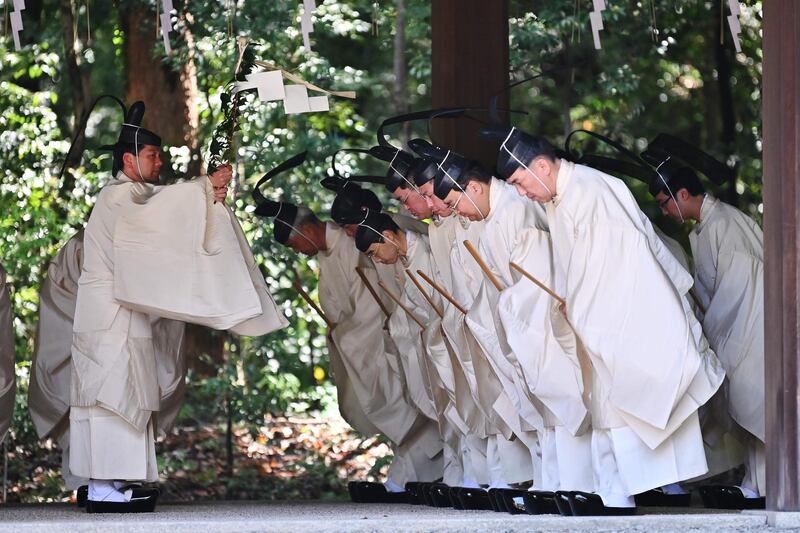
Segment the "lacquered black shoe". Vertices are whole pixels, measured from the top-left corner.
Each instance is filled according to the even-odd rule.
[[[421,484],[421,492],[423,499],[424,504],[431,507],[435,507],[431,494],[431,490],[434,483],[427,482]]]
[[[520,514],[525,514],[526,512],[525,504],[523,498],[527,491],[518,489],[499,489],[498,496],[503,502],[508,513],[513,515]]]
[[[88,485],[81,485],[76,491],[76,503],[79,508],[85,508],[88,497]]]
[[[443,483],[435,483],[431,485],[429,493],[434,507],[452,507],[449,491],[450,491],[450,487]]]
[[[460,497],[460,493],[463,489],[463,487],[449,487],[449,494],[452,507],[457,510],[464,510],[463,504],[461,502]]]
[[[659,489],[653,489],[634,496],[635,502],[637,506],[652,507],[690,507],[691,503],[691,493],[677,494],[668,494]]]
[[[355,490],[359,503],[387,503],[391,504],[398,503],[408,503],[409,497],[407,492],[391,492],[387,491],[384,485],[380,483],[370,482],[356,482]]]
[[[569,502],[573,516],[627,516],[636,514],[636,507],[611,507],[605,506],[602,499],[599,495],[591,493],[577,491],[569,493]]]
[[[492,508],[495,512],[508,512],[506,505],[501,492],[503,489],[494,488],[487,491]]]
[[[462,488],[459,492],[459,498],[463,508],[467,510],[492,510],[492,508],[487,491],[481,488]]]
[[[567,491],[556,491],[554,494],[554,501],[556,505],[558,513],[563,516],[573,516],[573,514],[569,499],[571,493]]]
[[[525,512],[530,515],[549,514],[561,514],[557,505],[555,493],[547,491],[528,491],[523,495],[523,499],[525,506]],[[571,508],[569,508],[568,498],[565,503],[571,514]]]
[[[362,503],[360,497],[358,493],[357,486],[358,482],[354,481],[350,481],[347,485],[348,491],[352,502],[358,503]]]
[[[746,498],[740,489],[736,486],[716,485],[699,487],[700,495],[706,508],[711,508],[731,510],[744,510],[765,509],[765,497],[753,498]]]
[[[158,494],[151,494],[151,495],[139,497],[132,497],[130,501],[126,502],[118,502],[96,501],[87,498],[86,509],[86,513],[136,513],[153,512],[155,508],[158,498]]]
[[[420,505],[424,504],[421,493],[421,482],[407,482],[404,487],[408,495],[408,503],[415,505]]]

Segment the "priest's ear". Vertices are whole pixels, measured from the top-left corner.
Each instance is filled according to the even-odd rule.
[[[543,155],[541,155],[534,158],[529,167],[536,175],[541,177],[550,175],[554,167],[554,161]]]

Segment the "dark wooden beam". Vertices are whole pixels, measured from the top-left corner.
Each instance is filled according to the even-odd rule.
[[[765,314],[767,490],[767,509],[779,511],[800,511],[800,388],[797,383],[800,376],[800,323],[800,287],[798,283],[800,275],[798,222],[800,218],[800,93],[800,3],[796,0],[769,0],[763,4],[763,182],[764,188]]]
[[[432,0],[432,102],[434,107],[469,106],[486,106],[491,96],[501,91],[509,83],[508,0]],[[494,169],[497,153],[497,143],[491,143],[479,138],[480,124],[464,119],[434,121],[433,135],[436,142],[465,155],[475,158]],[[507,97],[500,100],[500,107],[507,107]]]

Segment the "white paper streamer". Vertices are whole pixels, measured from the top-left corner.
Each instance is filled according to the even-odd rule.
[[[301,17],[301,30],[303,37],[304,46],[307,52],[311,52],[310,39],[310,35],[313,31],[312,15],[316,8],[315,0],[303,0],[304,11]]]
[[[16,51],[21,51],[21,46],[19,34],[23,28],[21,13],[21,11],[25,10],[25,4],[24,0],[14,0],[14,10],[10,15],[11,29]]]
[[[602,11],[606,8],[604,0],[593,0],[593,5],[594,11],[590,12],[589,17],[594,42],[594,46],[597,50],[601,49],[601,45],[600,41],[599,32],[604,29],[602,18]]]
[[[160,17],[161,25],[161,31],[165,50],[167,54],[171,53],[171,45],[169,39],[169,32],[173,30],[170,13],[173,9],[172,0],[162,0],[162,13]]]
[[[741,49],[739,35],[741,32],[741,28],[738,17],[741,13],[740,5],[737,0],[729,0],[729,4],[731,15],[727,17],[735,48],[737,53],[741,53]]]

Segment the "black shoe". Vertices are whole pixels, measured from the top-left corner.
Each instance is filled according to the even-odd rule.
[[[426,482],[421,484],[421,492],[424,505],[428,506],[433,507],[435,506],[431,496],[431,488],[434,483]]]
[[[415,505],[421,505],[425,503],[422,498],[421,489],[421,482],[407,482],[404,487],[408,496],[408,503]]]
[[[462,488],[459,492],[459,499],[463,508],[467,510],[492,510],[492,508],[487,491],[481,488]]]
[[[526,493],[522,496],[526,513],[531,515],[548,514],[561,514],[557,505],[555,493],[547,491],[526,491]],[[566,501],[566,508],[570,510],[568,499]]]
[[[518,489],[498,489],[498,497],[503,503],[508,513],[513,515],[520,514],[525,514],[526,510],[523,498],[527,491]]]
[[[137,497],[133,496],[131,500],[127,502],[118,502],[96,501],[87,498],[86,509],[86,513],[136,513],[153,512],[155,508],[158,498],[157,490],[156,493],[152,493],[150,495]]]
[[[554,501],[556,505],[558,513],[563,516],[573,516],[572,508],[571,508],[569,500],[571,493],[567,491],[556,491],[554,494]]]
[[[573,516],[627,516],[636,514],[636,507],[611,507],[605,506],[600,496],[596,494],[577,491],[569,493],[569,501]]]
[[[434,507],[452,507],[449,491],[450,487],[443,483],[435,483],[431,485],[429,492],[431,501]]]
[[[668,494],[660,489],[653,489],[634,496],[635,502],[637,506],[652,507],[690,507],[691,503],[691,493],[677,494]]]
[[[735,486],[715,485],[699,487],[699,491],[705,507],[710,508],[733,510],[740,510],[765,509],[765,497],[753,498],[746,498],[740,489]]]
[[[460,496],[460,492],[465,489],[462,487],[449,487],[449,495],[452,507],[457,510],[464,510],[463,504],[461,503]]]
[[[88,485],[82,485],[77,489],[76,494],[76,503],[79,508],[85,508],[88,497]]]
[[[357,503],[362,503],[358,490],[357,486],[359,482],[355,481],[350,481],[347,486],[350,497],[352,502]]]
[[[384,485],[380,483],[368,482],[356,482],[355,489],[359,503],[408,503],[408,496],[407,492],[391,492],[387,491]]]
[[[502,495],[502,489],[494,488],[488,490],[488,494],[492,508],[496,512],[508,512],[505,501]]]

